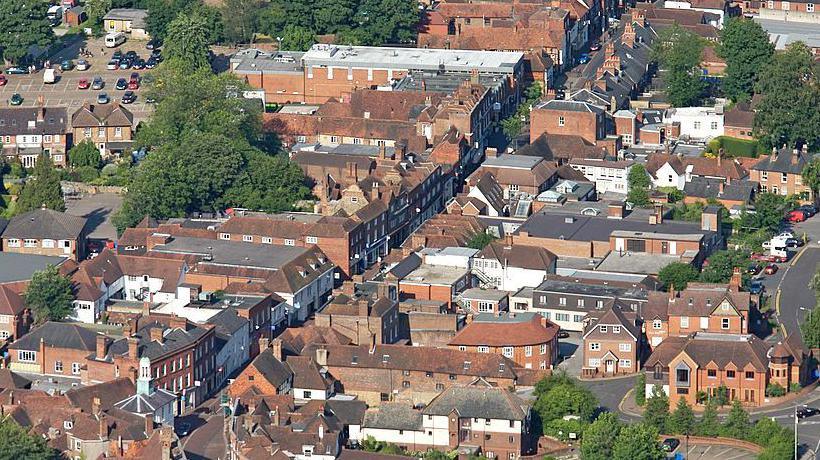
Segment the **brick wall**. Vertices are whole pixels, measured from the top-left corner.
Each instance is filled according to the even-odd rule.
[[[602,137],[602,120],[595,113],[585,112],[563,111],[540,109],[535,109],[531,111],[530,122],[530,139],[537,139],[542,133],[573,135],[579,135],[590,142],[595,143],[598,138]],[[563,125],[561,125],[560,117],[563,117]]]

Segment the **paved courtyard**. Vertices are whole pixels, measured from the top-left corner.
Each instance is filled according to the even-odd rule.
[[[70,199],[66,201],[67,213],[77,216],[88,218],[90,229],[89,238],[95,239],[116,240],[117,237],[115,228],[111,221],[112,217],[121,206],[122,202],[122,196],[112,193],[102,193],[93,195],[84,195],[79,199]]]

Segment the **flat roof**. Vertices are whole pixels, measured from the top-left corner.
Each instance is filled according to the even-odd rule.
[[[249,243],[189,237],[174,236],[172,240],[165,244],[155,246],[152,251],[158,252],[180,254],[188,254],[202,256],[210,260],[203,259],[202,263],[217,265],[237,266],[263,269],[276,270],[309,250],[310,248],[279,245],[262,245]]]
[[[816,23],[805,23],[790,21],[786,21],[775,19],[766,19],[755,17],[753,20],[759,24],[768,32],[770,41],[775,45],[775,49],[780,50],[785,49],[786,45],[798,41],[802,41],[811,48],[816,48],[820,47],[820,29]]]
[[[49,265],[59,266],[67,260],[67,257],[36,255],[7,252],[0,252],[0,283],[30,280],[35,272],[43,270]]]
[[[470,269],[464,268],[441,266],[435,266],[426,264],[422,264],[416,269],[411,272],[399,282],[405,284],[422,284],[445,285],[453,285],[460,279],[469,273]]]
[[[509,292],[501,290],[491,289],[471,288],[462,292],[461,296],[465,299],[469,299],[484,300],[498,302],[502,300],[509,295]]]
[[[529,170],[535,167],[539,163],[543,161],[543,157],[520,155],[503,154],[497,157],[490,157],[486,158],[482,165],[487,166],[500,168],[521,169]]]
[[[301,57],[304,66],[321,66],[371,68],[406,70],[410,69],[459,72],[466,72],[475,69],[482,73],[495,73],[512,74],[523,59],[523,52],[506,52],[442,49],[350,46],[316,44]]]
[[[626,252],[621,254],[616,251],[611,251],[598,266],[597,269],[604,271],[651,275],[658,274],[664,267],[674,262],[681,262],[681,257],[677,255],[646,253]]]
[[[296,104],[286,104],[279,109],[277,113],[282,114],[296,114],[311,115],[315,113],[320,107],[320,105]]]

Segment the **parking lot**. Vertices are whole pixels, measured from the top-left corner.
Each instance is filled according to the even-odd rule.
[[[51,62],[53,68],[59,69],[61,59],[71,59],[76,66],[77,59],[84,59],[90,63],[90,69],[82,71],[77,70],[57,71],[60,80],[53,84],[43,84],[43,69],[38,69],[35,74],[19,75],[5,75],[8,83],[0,88],[0,103],[8,105],[8,99],[15,93],[19,93],[23,98],[22,107],[32,107],[36,105],[38,96],[43,95],[45,106],[57,106],[68,107],[71,114],[85,102],[96,103],[97,95],[102,92],[106,92],[112,102],[120,100],[125,90],[115,90],[116,79],[123,78],[128,79],[132,72],[137,72],[142,76],[148,70],[107,70],[106,65],[116,49],[126,52],[132,50],[145,60],[151,53],[145,47],[146,41],[129,40],[117,49],[104,48],[101,39],[88,38],[60,52],[59,56]],[[134,92],[138,96],[135,102],[127,106],[138,122],[147,118],[152,110],[151,104],[146,104],[142,86]],[[78,82],[85,77],[90,83],[95,76],[100,76],[106,85],[100,90],[87,89],[83,90],[77,88]],[[90,57],[79,56],[79,47],[87,48],[94,56]]]
[[[682,444],[674,453],[683,453],[685,459],[696,460],[753,460],[757,458],[757,455],[749,451],[735,447],[719,446],[689,445],[688,456],[685,452],[685,446]]]

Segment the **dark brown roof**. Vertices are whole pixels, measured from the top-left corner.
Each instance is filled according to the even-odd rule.
[[[568,160],[572,158],[582,158],[603,159],[607,156],[605,149],[595,146],[580,136],[576,135],[572,135],[550,134],[544,133],[529,144],[517,150],[515,154],[519,155],[538,156],[542,157],[548,160]]]
[[[27,108],[17,107],[19,108],[0,108],[0,135],[6,136],[44,134],[65,134],[67,131],[68,117],[66,108],[61,107]]]
[[[670,294],[663,292],[650,292],[646,309],[647,313],[660,315],[660,317],[675,316],[705,317],[711,315],[726,303],[730,308],[727,312],[735,311],[739,314],[749,311],[751,299],[749,292],[736,291],[724,284],[690,283],[686,289],[678,293],[670,299]]]
[[[649,370],[659,363],[662,367],[667,367],[671,361],[684,352],[701,367],[706,367],[710,362],[714,362],[719,368],[723,369],[730,364],[734,364],[738,369],[742,369],[749,365],[759,372],[765,372],[768,368],[768,359],[767,354],[769,347],[766,343],[753,335],[717,334],[698,333],[693,337],[669,337],[662,341],[654,350],[646,362],[644,367]]]
[[[73,128],[107,126],[111,127],[118,126],[122,127],[129,126],[133,126],[133,114],[128,110],[117,103],[100,105],[86,103],[72,115],[71,122]]]
[[[724,117],[724,127],[732,127],[750,129],[753,127],[755,114],[751,109],[747,103],[738,103],[731,109],[725,112]]]
[[[486,246],[478,255],[478,257],[499,260],[502,264],[514,267],[536,270],[550,271],[557,259],[555,255],[549,251],[543,248],[535,246],[515,245],[510,246],[504,243],[494,242]]]
[[[88,219],[49,209],[37,209],[13,217],[3,233],[3,238],[62,239],[74,240],[80,236],[85,228]]]

